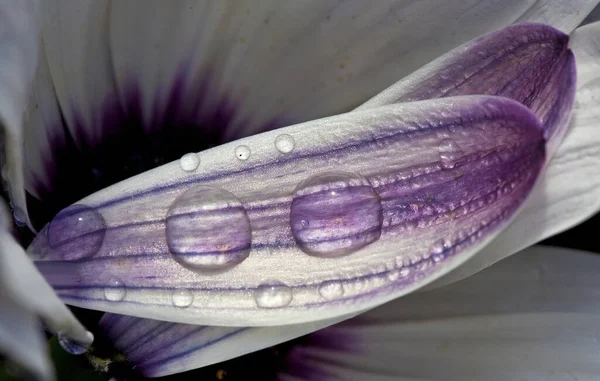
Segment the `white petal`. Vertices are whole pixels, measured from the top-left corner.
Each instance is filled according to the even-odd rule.
[[[292,348],[285,374],[309,380],[317,378],[324,380],[472,380],[493,381],[516,380],[595,380],[600,370],[596,357],[600,344],[597,339],[598,320],[600,316],[599,289],[600,257],[594,254],[562,249],[536,247],[506,260],[470,278],[441,289],[408,296],[366,313],[356,318],[311,335],[305,345]]]
[[[201,125],[209,131],[217,130],[223,139],[237,138],[275,127],[296,123],[348,110],[432,59],[467,40],[517,21],[536,21],[555,22],[564,30],[571,31],[599,1],[585,0],[565,4],[562,0],[533,1],[511,0],[464,1],[441,4],[435,0],[387,1],[374,4],[360,0],[343,2],[333,0],[280,3],[276,1],[199,2],[193,1],[145,2],[143,8],[134,2],[115,2],[111,14],[111,49],[122,102],[127,108],[134,97],[141,97],[142,119],[147,129],[158,128],[170,113]]]
[[[583,27],[574,32],[571,46],[576,56],[578,76],[578,87],[570,130],[522,210],[509,227],[477,255],[458,268],[428,286],[430,288],[438,287],[469,276],[503,258],[553,235],[560,233],[586,220],[600,210],[600,66],[600,23],[595,23]]]
[[[22,153],[21,149],[22,135],[22,113],[25,108],[29,89],[35,69],[39,44],[39,25],[37,17],[37,0],[15,2],[0,2],[0,124],[4,131],[3,135],[0,141],[6,152],[0,152],[0,164],[1,176],[9,182],[12,205],[19,210],[18,216],[26,222],[26,210],[23,175],[21,171],[22,163]]]
[[[69,310],[60,300],[38,271],[35,266],[9,232],[10,223],[4,203],[0,203],[0,287],[5,295],[30,313],[41,317],[50,330],[63,333],[74,340],[83,343],[92,343],[92,336],[76,319]]]

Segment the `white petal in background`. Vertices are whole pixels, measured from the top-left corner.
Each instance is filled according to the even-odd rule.
[[[526,250],[470,278],[441,289],[407,296],[348,321],[309,336],[305,344],[293,346],[280,380],[379,380],[402,380],[495,381],[516,380],[539,381],[596,380],[600,371],[597,356],[600,346],[597,333],[600,314],[600,279],[597,275],[600,270],[600,256],[589,253],[540,246]]]
[[[23,160],[21,147],[22,137],[22,113],[25,108],[27,97],[37,60],[39,32],[38,23],[37,0],[24,0],[17,2],[0,2],[0,128],[4,129],[0,137],[0,172],[2,179],[9,183],[12,202],[20,207],[16,213],[21,222],[26,222],[25,201],[23,174],[21,170]]]
[[[485,248],[464,264],[431,284],[427,288],[435,288],[467,277],[503,258],[544,239],[568,229],[584,221],[600,210],[600,23],[593,23],[577,30],[572,34],[571,46],[576,58],[578,77],[578,87],[570,130],[520,213],[506,230],[497,237]]]

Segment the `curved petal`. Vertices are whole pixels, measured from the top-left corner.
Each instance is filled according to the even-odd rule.
[[[37,376],[44,380],[53,378],[53,372],[47,357],[45,342],[36,316],[42,317],[48,328],[55,332],[61,332],[75,341],[86,344],[91,343],[93,338],[71,313],[69,309],[61,302],[52,289],[38,272],[23,250],[10,233],[11,223],[4,203],[0,201],[0,305],[2,313],[0,315],[0,351],[26,367]]]
[[[600,23],[594,23],[577,30],[573,35],[571,46],[576,55],[578,76],[578,87],[570,131],[554,156],[520,213],[510,226],[477,255],[457,269],[444,276],[427,287],[438,287],[469,276],[503,258],[553,235],[560,233],[582,222],[600,210],[600,69],[598,65],[600,58]]]
[[[516,100],[530,108],[542,122],[548,142],[548,159],[551,158],[566,132],[575,95],[576,76],[573,55],[567,46],[569,40],[568,36],[555,29],[543,24],[519,24],[502,29],[471,41],[453,50],[399,81],[358,108],[363,109],[376,107],[389,104],[462,95],[472,95],[481,94],[502,96]]]
[[[2,69],[0,73],[0,131],[0,170],[2,178],[8,182],[12,205],[15,209],[15,216],[21,223],[28,223],[27,219],[22,166],[22,114],[25,109],[28,93],[35,70],[39,43],[39,26],[37,10],[37,0],[25,0],[17,3],[11,2],[1,2],[0,7],[0,63]]]
[[[501,97],[471,96],[395,105],[337,116],[269,132],[192,155],[99,192],[60,213],[37,237],[29,251],[40,259],[36,264],[64,300],[76,305],[130,315],[197,324],[246,326],[291,324],[325,319],[367,309],[416,289],[462,263],[501,230],[517,210],[533,186],[545,159],[541,127],[537,118],[519,103]]]
[[[300,380],[405,380],[426,379],[503,381],[521,379],[562,381],[568,379],[595,380],[600,369],[594,355],[600,348],[597,338],[597,323],[600,312],[598,300],[600,259],[596,254],[536,246],[512,257],[470,278],[441,289],[407,296],[357,317],[309,336],[304,345],[296,345],[292,349],[280,378],[284,380],[293,377]]]

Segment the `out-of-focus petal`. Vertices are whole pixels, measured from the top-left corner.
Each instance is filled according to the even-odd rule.
[[[465,261],[501,230],[527,197],[545,160],[541,125],[536,117],[517,102],[501,97],[467,96],[396,105],[350,113],[265,133],[192,155],[103,190],[64,210],[37,236],[29,251],[39,259],[37,266],[65,301],[80,306],[129,315],[196,324],[242,326],[292,324],[337,317],[370,308],[420,287]]]
[[[12,205],[15,209],[15,216],[23,223],[27,223],[24,183],[22,169],[22,115],[25,108],[32,78],[34,74],[39,44],[39,26],[37,10],[38,2],[34,0],[25,0],[17,2],[0,2],[0,129],[0,174],[3,179],[8,182]]]
[[[548,160],[552,156],[566,132],[575,94],[576,78],[574,56],[568,48],[569,37],[556,29],[540,24],[519,24],[502,29],[471,41],[455,49],[399,81],[358,108],[362,109],[397,103],[461,95],[482,94],[503,96],[516,100],[530,108],[542,122],[548,142]]]
[[[349,316],[303,324],[272,327],[227,327],[201,326],[166,322],[107,313],[100,322],[101,333],[106,335],[113,345],[125,354],[128,362],[146,377],[159,377],[202,367],[233,358],[293,339],[329,326],[349,318]]]
[[[451,381],[474,380],[497,381],[522,379],[560,381],[573,379],[591,381],[596,379],[600,369],[595,355],[600,348],[597,338],[598,319],[600,315],[599,290],[600,258],[596,254],[536,246],[506,260],[470,278],[441,289],[411,295],[375,309],[354,319],[320,331],[308,337],[304,345],[294,345],[280,379],[314,380],[447,380]]]
[[[508,228],[497,237],[477,255],[458,268],[433,283],[428,287],[438,287],[469,276],[503,258],[553,235],[566,230],[582,222],[600,210],[600,65],[600,23],[594,23],[581,28],[574,32],[571,45],[576,57],[578,77],[578,86],[570,130],[555,154],[522,210]]]

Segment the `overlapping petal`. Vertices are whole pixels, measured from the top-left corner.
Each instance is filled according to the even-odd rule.
[[[125,314],[187,323],[221,325],[278,325],[320,320],[360,311],[412,291],[462,263],[502,229],[518,209],[533,186],[544,161],[544,141],[538,119],[523,106],[506,98],[471,96],[405,104],[341,115],[266,133],[205,151],[198,156],[200,165],[195,171],[183,171],[189,163],[188,157],[94,194],[58,215],[29,248],[40,260],[36,264],[65,301],[82,306]],[[187,196],[178,199],[186,190],[208,185],[227,191],[207,192],[210,203],[203,209],[215,212],[206,214],[188,209]],[[239,264],[217,273],[194,269],[200,263],[221,264],[247,248],[250,255]],[[292,151],[281,152],[275,142],[282,137],[293,139]],[[307,186],[299,183],[323,173],[335,173]],[[208,234],[213,247],[194,241],[195,234]],[[192,199],[196,204],[206,202],[203,194]],[[237,218],[246,211],[251,233],[244,219]],[[182,226],[174,216],[188,218]],[[186,230],[190,223],[198,232]],[[169,215],[173,221],[169,234]]]

